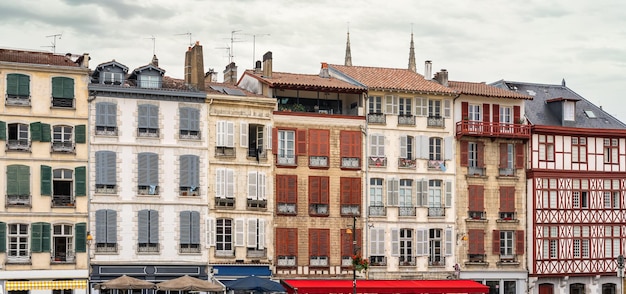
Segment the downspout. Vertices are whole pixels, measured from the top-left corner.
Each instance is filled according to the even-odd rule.
[[[87,242],[87,282],[88,280],[87,289],[87,293],[91,293],[91,253],[91,242],[89,241],[91,233],[91,202],[92,194],[90,190],[91,185],[89,180],[90,170],[90,162],[89,158],[91,154],[91,140],[92,142],[91,133],[91,125],[92,102],[97,98],[95,90],[94,92],[88,94],[90,94],[87,100],[88,104],[88,121],[86,129],[86,141],[88,150],[87,155],[86,174],[87,174],[86,178],[87,186],[86,184],[87,202],[87,230],[86,234]]]
[[[365,141],[365,169],[364,177],[365,179],[365,197],[364,208],[366,208],[369,198],[369,180],[368,176],[369,168],[368,152],[369,148],[368,143],[368,130],[367,111],[365,111],[365,129],[360,131],[364,131]],[[363,228],[365,235],[365,242],[364,247],[364,252],[362,256],[369,256],[369,219],[367,209],[362,209],[364,210],[365,216],[365,227]],[[365,92],[364,97],[365,104],[364,102],[363,109],[366,110],[368,103],[368,94]],[[370,278],[369,277],[369,271],[366,271],[366,279]]]

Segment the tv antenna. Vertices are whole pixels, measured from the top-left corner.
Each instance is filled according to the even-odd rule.
[[[234,42],[243,42],[239,39],[235,38],[235,34],[239,32],[241,32],[241,30],[233,30],[232,32],[231,30],[230,45],[228,48],[229,50],[229,64],[233,62],[234,56]],[[221,49],[225,49],[223,48],[218,48]]]
[[[189,38],[189,45],[190,47],[193,46],[192,39],[192,33],[190,32],[186,32],[188,33],[174,34],[177,35],[187,35]]]
[[[154,35],[153,35],[149,38],[144,38],[147,39],[151,39],[153,43],[153,55],[156,55],[155,50],[156,43],[156,39]]]
[[[256,62],[255,57],[255,51],[256,37],[272,36],[269,34],[245,34],[253,37],[253,52],[252,54],[253,66],[252,68],[254,69],[256,65],[255,62]]]
[[[60,40],[62,36],[62,33],[58,34],[55,34],[46,36],[46,38],[53,38],[53,41],[52,41],[50,46],[41,46],[44,47],[48,47],[52,48],[53,52],[53,54],[56,53],[56,45],[57,37]]]
[[[228,64],[232,63],[231,62],[231,46],[230,48],[227,44],[225,47],[217,47],[214,49],[224,49],[228,52],[227,53],[229,59],[229,63]]]

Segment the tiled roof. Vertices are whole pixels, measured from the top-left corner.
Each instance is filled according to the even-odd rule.
[[[449,87],[463,94],[480,96],[500,98],[525,99],[533,99],[531,96],[516,92],[507,90],[489,85],[483,82],[479,83],[471,82],[449,81]]]
[[[355,80],[371,89],[389,90],[396,91],[412,91],[429,93],[450,94],[456,94],[456,91],[440,84],[435,81],[426,80],[422,75],[407,69],[384,68],[356,66],[329,65],[329,69],[337,71]]]
[[[288,87],[307,88],[313,89],[320,88],[324,88],[333,89],[339,91],[365,91],[366,89],[335,78],[324,78],[314,74],[301,74],[277,72],[272,72],[272,77],[268,78],[258,73],[256,73],[252,70],[246,70],[246,73],[256,77],[263,82],[274,88]]]
[[[9,49],[0,49],[0,61],[21,63],[36,64],[46,65],[63,66],[78,67],[81,66],[65,56],[46,52],[28,51]]]
[[[233,95],[235,92],[238,96],[251,97],[266,97],[261,95],[256,94],[237,87],[234,85],[226,83],[210,82],[205,82],[205,89],[203,92],[210,94]],[[191,87],[182,79],[165,76],[164,75],[163,80],[162,88],[189,91],[197,91]],[[228,91],[220,91],[215,89],[228,89]]]

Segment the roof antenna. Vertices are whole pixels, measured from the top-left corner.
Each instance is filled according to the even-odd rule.
[[[241,30],[235,30],[231,31],[230,43],[230,47],[228,47],[229,51],[229,59],[228,64],[232,63],[234,58],[234,42],[241,42],[241,40],[235,38],[235,34],[239,32],[241,32]],[[225,49],[223,48],[217,48],[220,49]]]
[[[189,46],[191,47],[193,46],[192,39],[192,33],[190,32],[186,32],[188,33],[174,34],[177,35],[187,35],[189,38]]]
[[[144,38],[147,39],[151,39],[153,43],[153,55],[156,55],[155,52],[156,39],[154,35],[153,35],[149,38]]]
[[[41,46],[44,47],[48,47],[52,48],[54,55],[56,52],[56,45],[57,37],[60,40],[62,36],[62,33],[58,34],[55,34],[46,36],[46,38],[53,38],[53,40],[51,44],[51,46]]]
[[[253,66],[252,68],[254,69],[256,65],[255,55],[255,51],[256,37],[270,36],[270,34],[245,34],[253,37],[253,53],[252,51]]]

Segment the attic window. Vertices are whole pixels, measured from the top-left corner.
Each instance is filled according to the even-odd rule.
[[[564,120],[569,121],[574,121],[575,119],[575,102],[573,101],[565,101],[564,104],[563,112]]]
[[[586,110],[584,111],[588,118],[597,118],[597,117],[593,111],[591,110]]]

